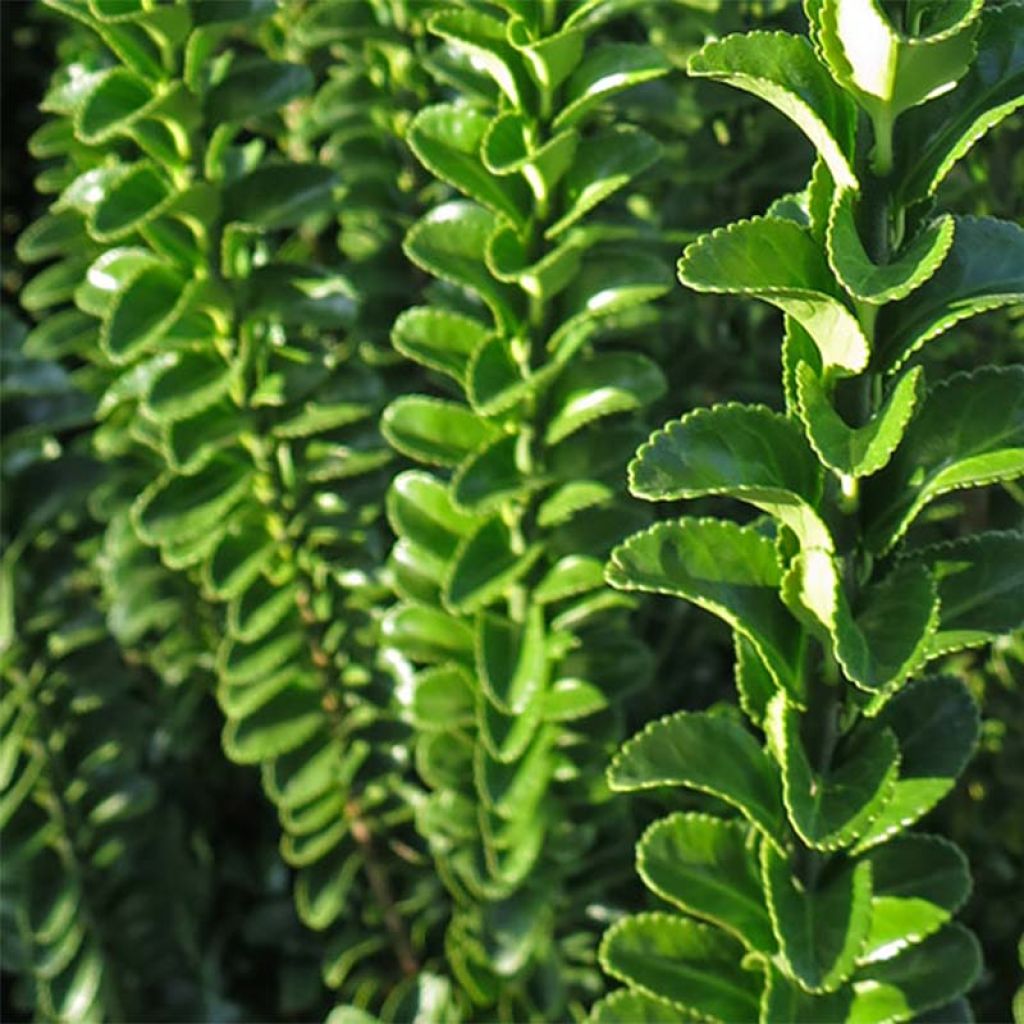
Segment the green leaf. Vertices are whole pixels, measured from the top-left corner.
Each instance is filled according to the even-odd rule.
[[[508,39],[524,57],[535,81],[543,92],[549,95],[560,86],[578,65],[584,50],[585,35],[583,31],[563,26],[561,30],[539,39],[535,38],[526,21],[515,18],[509,22],[507,31]],[[526,3],[523,7],[523,14],[532,9],[532,4]]]
[[[145,403],[147,411],[154,419],[167,423],[188,418],[213,404],[228,392],[234,378],[231,367],[216,353],[199,350],[174,352],[158,367],[147,394]]]
[[[328,927],[343,915],[359,872],[364,866],[363,857],[353,856],[341,862],[340,866],[334,858],[326,858],[298,871],[295,883],[295,894],[296,908],[302,921],[315,930],[322,930]]]
[[[887,468],[867,482],[863,496],[868,546],[875,552],[886,553],[902,537],[919,513],[935,498],[956,490],[1012,479],[1024,473],[1024,365],[1003,368],[983,367],[971,373],[956,374],[930,389]]]
[[[876,0],[824,0],[819,9],[818,42],[837,82],[856,97],[861,105],[874,117],[894,118],[907,109],[951,88],[964,73],[974,56],[974,41],[982,0],[962,0],[939,8],[938,24],[930,25],[927,33],[908,36],[896,30]]]
[[[513,354],[510,339],[494,333],[483,338],[472,354],[466,372],[466,391],[473,408],[484,416],[495,416],[511,409],[529,393],[531,385],[523,376],[521,369]]]
[[[985,5],[977,42],[977,55],[954,90],[905,114],[894,137],[895,165],[900,200],[906,205],[931,195],[953,167],[985,133],[1024,104],[1024,11],[1016,3],[1002,6]]]
[[[335,205],[333,194],[337,181],[337,173],[322,164],[274,162],[264,164],[228,184],[224,191],[224,215],[226,221],[239,221],[267,229],[295,227],[311,216],[331,211]]]
[[[642,355],[626,352],[601,352],[587,359],[572,363],[561,373],[548,399],[551,412],[543,437],[547,444],[554,445],[595,420],[610,415],[644,407],[663,395],[667,385],[663,374],[656,364]]]
[[[622,747],[613,760],[607,773],[612,790],[629,792],[667,786],[683,786],[712,794],[735,807],[775,844],[784,843],[785,817],[778,778],[772,761],[751,735],[735,722],[705,713],[680,712],[651,723]]]
[[[736,659],[735,664],[735,680],[740,706],[754,724],[760,726],[763,722],[768,703],[777,691],[777,686],[766,664],[753,645],[741,632],[734,631],[733,635]]]
[[[310,94],[314,86],[313,73],[304,65],[273,61],[261,56],[251,56],[233,60],[226,76],[211,88],[205,98],[206,117],[214,124],[233,121],[244,122],[269,114],[295,99]]]
[[[788,220],[761,217],[728,225],[698,239],[686,248],[678,265],[680,281],[697,291],[749,295],[773,304],[798,321],[816,342],[826,370],[838,375],[859,374],[868,365],[870,345],[854,313],[844,302],[822,252],[808,230]]]
[[[469,535],[478,524],[479,519],[466,513],[455,506],[447,488],[442,482],[426,472],[413,470],[401,473],[393,480],[387,496],[387,515],[389,523],[397,536],[407,539],[443,563],[449,561],[454,555],[461,540]]]
[[[533,591],[532,597],[535,602],[542,604],[557,602],[604,586],[604,565],[599,559],[588,556],[571,554],[559,559],[545,575]]]
[[[745,951],[737,941],[718,929],[678,916],[661,913],[645,913],[619,919],[604,935],[599,952],[600,963],[608,974],[636,988],[645,995],[667,1000],[690,1016],[716,1022],[750,1021],[757,1019],[760,978],[740,966]]]
[[[643,44],[618,42],[599,44],[589,51],[566,83],[562,96],[561,107],[551,124],[555,131],[578,124],[607,99],[624,90],[667,74],[672,68],[664,53],[656,47]]]
[[[439,609],[415,605],[399,605],[384,617],[381,627],[382,644],[386,647],[397,648],[412,661],[426,663],[444,662],[451,659],[461,662],[469,662],[473,654],[473,633],[470,627],[460,620]]]
[[[500,435],[498,428],[460,403],[407,394],[395,400],[385,409],[380,421],[380,429],[387,441],[400,452],[420,461],[435,465],[453,466]]]
[[[842,188],[858,188],[858,182],[852,164],[855,144],[857,112],[855,104],[834,82],[805,38],[780,32],[752,32],[711,42],[689,60],[687,71],[693,76],[714,78],[756,95],[774,106],[793,121],[809,138],[827,164],[836,183]]]
[[[131,171],[114,182],[102,200],[96,206],[90,219],[90,231],[98,241],[110,241],[119,239],[142,227],[161,212],[175,196],[170,186],[156,167],[144,163],[135,166]]]
[[[878,368],[891,372],[901,367],[911,355],[929,341],[939,336],[960,321],[997,308],[1024,303],[1024,227],[1008,221],[977,217],[955,217],[955,236],[948,255],[936,273],[911,296],[880,311],[876,327]]]
[[[505,26],[500,20],[480,12],[468,10],[449,10],[434,14],[427,23],[430,31],[469,51],[472,57],[493,79],[515,108],[521,109],[528,107],[533,90],[523,58],[507,41]]]
[[[929,573],[919,566],[904,562],[881,581],[873,583],[862,592],[855,607],[850,606],[844,590],[839,563],[831,554],[817,550],[806,550],[795,558],[783,588],[784,601],[797,613],[802,607],[829,631],[834,654],[848,678],[860,688],[883,698],[923,664],[939,621],[939,602],[936,586]]]
[[[1024,533],[992,531],[916,550],[907,557],[927,567],[937,581],[940,604],[940,621],[938,631],[931,640],[929,656],[934,657],[969,647],[981,646],[1024,626],[1024,603],[1019,599],[1024,590]]]
[[[764,887],[781,956],[790,974],[810,992],[831,992],[839,988],[853,973],[856,959],[868,935],[872,912],[872,866],[864,861],[827,867],[811,888],[793,876],[789,862],[767,843],[760,848]]]
[[[128,362],[154,345],[177,319],[188,296],[183,294],[186,280],[176,271],[166,266],[153,266],[142,269],[116,296],[101,329],[101,344],[112,360],[118,363]]]
[[[468,288],[480,296],[503,327],[511,327],[515,319],[517,297],[512,289],[492,277],[486,266],[487,243],[497,226],[494,215],[476,204],[465,201],[452,201],[437,207],[411,227],[405,238],[404,250],[409,259],[424,270],[454,284]]]
[[[612,993],[594,1004],[587,1019],[588,1024],[684,1024],[693,1019],[690,1015],[676,1008],[671,1004],[636,991],[622,989]]]
[[[581,142],[576,150],[575,158],[562,181],[560,209],[564,211],[557,221],[546,229],[545,238],[556,239],[592,209],[628,184],[657,160],[661,152],[660,144],[650,135],[632,126],[618,125],[597,133]]]
[[[477,744],[474,761],[474,776],[480,798],[486,808],[507,821],[517,822],[535,817],[538,806],[543,799],[555,766],[551,748],[555,733],[549,725],[538,730],[522,758],[510,764],[504,764],[489,757],[483,743]]]
[[[244,764],[253,764],[283,755],[309,740],[324,724],[324,713],[320,703],[321,695],[315,691],[291,687],[283,690],[252,713],[238,720],[229,720],[224,727],[222,739],[228,756],[234,761]]]
[[[855,219],[856,194],[852,189],[837,193],[830,212],[826,244],[830,268],[843,287],[857,298],[875,305],[881,305],[905,298],[933,275],[946,257],[953,243],[955,228],[955,219],[947,214],[927,223],[891,261],[881,265],[874,263],[865,250]]]
[[[95,86],[77,110],[75,116],[76,133],[81,140],[92,146],[103,143],[116,134],[124,133],[138,117],[142,115],[155,97],[144,79],[125,68],[113,68],[96,81]]]
[[[496,177],[481,163],[481,146],[494,118],[467,105],[439,104],[421,110],[410,124],[406,137],[417,158],[436,176],[457,188],[467,196],[498,214],[504,215],[518,227],[523,227],[530,206],[529,195],[523,182],[517,179]]]
[[[725,495],[744,501],[770,514],[795,531],[805,546],[832,549],[832,537],[816,510],[822,490],[822,470],[796,422],[765,407],[727,403],[707,409],[697,409],[653,434],[629,465],[630,490],[634,495],[651,500],[689,499],[711,495]]]
[[[472,680],[466,671],[457,665],[447,664],[428,669],[417,674],[411,701],[411,712],[416,728],[427,731],[456,729],[474,724],[476,720],[476,700]]]
[[[443,589],[443,598],[448,607],[463,613],[473,612],[501,598],[510,586],[526,573],[543,551],[538,545],[520,552],[515,550],[511,533],[508,526],[500,516],[493,516],[485,521],[461,543],[452,564]]]
[[[452,491],[455,501],[462,507],[481,512],[514,495],[523,492],[527,484],[517,465],[518,439],[513,435],[502,435],[480,449],[468,458],[459,468],[453,478]]]
[[[152,545],[197,541],[213,527],[222,523],[226,515],[249,491],[251,484],[251,464],[246,460],[226,454],[215,457],[199,472],[187,478],[168,474],[158,477],[138,498],[132,506],[133,525],[142,539]]]
[[[854,999],[851,987],[844,987],[835,992],[824,994],[812,994],[787,977],[775,963],[768,963],[766,984],[762,999],[760,1020],[767,1022],[784,1021],[788,1024],[847,1024],[849,1009]],[[869,1024],[865,1020],[860,1024]]]
[[[645,832],[637,846],[637,870],[646,885],[659,896],[687,912],[716,924],[737,936],[747,948],[769,954],[775,952],[775,941],[763,894],[749,827],[743,823],[691,812],[674,814],[655,823]]]
[[[870,476],[885,467],[900,443],[923,392],[923,370],[919,366],[902,375],[890,392],[881,407],[866,424],[858,428],[851,428],[835,410],[817,373],[805,362],[801,361],[796,368],[796,394],[799,414],[808,440],[821,461],[836,473],[850,477]]]
[[[78,286],[74,293],[75,303],[82,311],[96,317],[103,317],[108,313],[113,302],[143,270],[164,266],[150,250],[136,247],[110,248],[100,255],[88,268],[83,281],[79,275]],[[43,275],[38,275],[26,289],[33,288]]]
[[[956,846],[941,837],[907,833],[869,851],[865,859],[870,862],[873,894],[869,937],[859,957],[862,964],[888,959],[907,947],[917,943],[943,926],[967,899],[971,884],[967,860]]]
[[[16,243],[16,253],[19,260],[26,263],[33,263],[72,252],[89,242],[83,219],[79,212],[73,209],[50,210],[21,231]]]
[[[886,728],[862,729],[840,740],[827,766],[815,770],[801,734],[801,713],[786,704],[785,694],[778,694],[769,704],[764,728],[776,758],[782,766],[785,803],[790,822],[807,845],[820,850],[840,849],[853,843],[879,815],[893,795],[900,764],[900,751],[896,736]]]
[[[615,496],[613,490],[606,484],[590,480],[574,480],[563,485],[549,495],[538,507],[538,526],[549,527],[569,522],[578,512],[606,504]]]
[[[950,923],[923,941],[904,950],[892,958],[865,966],[854,977],[854,1000],[846,1020],[852,1024],[866,1024],[877,1021],[902,1021],[949,1002],[969,989],[978,977],[982,963],[978,942],[970,932],[958,925]]]
[[[677,522],[662,522],[628,539],[612,552],[607,573],[608,583],[620,589],[664,593],[687,599],[720,617],[747,638],[763,660],[776,683],[798,697],[803,691],[802,640],[798,626],[777,595],[782,573],[774,543],[756,529],[717,519],[684,519]]]
[[[470,357],[487,335],[487,328],[478,321],[458,313],[433,307],[413,307],[402,312],[394,322],[391,339],[393,346],[404,356],[430,369],[446,374],[460,383],[464,383]]]
[[[908,685],[888,702],[876,719],[879,728],[895,733],[900,747],[900,772],[892,798],[859,841],[858,848],[863,849],[874,845],[907,828],[929,811],[952,787],[973,752],[979,730],[978,711],[973,699],[961,681],[947,676],[924,678]]]
[[[521,711],[533,702],[535,696],[545,685],[548,672],[543,611],[538,605],[531,605],[526,624],[517,623],[491,612],[482,612],[477,616],[475,638],[475,654],[477,671],[482,686],[489,699],[504,713],[513,714]]]

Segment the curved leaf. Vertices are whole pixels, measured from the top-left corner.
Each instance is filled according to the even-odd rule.
[[[820,352],[826,370],[845,375],[860,373],[868,365],[870,345],[856,316],[844,302],[822,252],[808,230],[789,220],[762,217],[736,222],[705,235],[687,247],[677,266],[681,282],[698,291],[748,295],[770,302],[798,321],[813,339]]]
[[[785,817],[779,783],[773,763],[749,733],[733,721],[705,713],[680,712],[651,723],[622,747],[613,760],[607,773],[612,790],[628,792],[668,786],[683,786],[712,794],[737,808],[774,844],[782,845],[785,834]]]
[[[396,399],[385,409],[380,422],[380,429],[387,441],[401,453],[430,464],[446,466],[454,466],[467,456],[498,436],[498,428],[459,403],[430,398],[425,396],[407,395]]]

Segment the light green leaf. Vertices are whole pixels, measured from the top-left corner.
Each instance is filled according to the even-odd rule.
[[[873,262],[864,248],[855,219],[856,194],[852,189],[837,193],[832,205],[828,223],[827,250],[830,267],[843,287],[858,299],[879,305],[905,298],[932,276],[946,257],[953,243],[955,228],[955,219],[947,214],[927,223],[889,262],[880,265]]]
[[[840,740],[827,766],[816,770],[808,753],[801,731],[802,714],[786,704],[785,695],[780,693],[769,704],[765,722],[765,731],[776,758],[783,768],[784,798],[790,822],[807,845],[820,850],[835,850],[851,845],[879,815],[893,795],[900,763],[900,752],[896,736],[886,728],[862,729]],[[838,728],[837,722],[824,727]]]
[[[929,655],[933,657],[989,643],[1024,626],[1024,533],[992,531],[916,550],[906,556],[927,567],[937,581],[940,603],[940,628],[931,641]]]
[[[560,375],[549,396],[550,418],[545,429],[544,440],[548,445],[555,445],[596,419],[646,406],[664,394],[666,387],[664,375],[655,363],[640,354],[625,352],[601,352],[587,359],[571,363]]]
[[[500,434],[498,428],[460,403],[407,394],[395,400],[385,409],[379,427],[387,441],[402,454],[433,465],[453,466]]]
[[[798,555],[783,586],[783,598],[795,613],[805,608],[830,634],[834,653],[848,678],[863,690],[877,695],[880,701],[923,664],[939,621],[939,602],[936,586],[929,573],[921,567],[906,563],[899,565],[881,581],[872,584],[861,594],[856,610],[850,606],[844,590],[839,564],[831,554],[817,550],[807,550]]]
[[[419,159],[433,174],[457,188],[469,198],[506,217],[518,227],[523,227],[530,204],[528,192],[520,179],[495,177],[481,161],[481,146],[494,118],[467,105],[439,104],[421,110],[412,121],[406,135],[407,141]]]
[[[775,844],[780,846],[785,840],[785,818],[779,782],[774,764],[752,736],[734,721],[704,713],[681,712],[653,722],[619,749],[608,770],[609,784],[614,791],[627,792],[669,786],[683,786],[712,794],[735,807]]]
[[[761,885],[750,829],[744,823],[692,812],[674,814],[655,823],[645,832],[637,846],[637,870],[644,882],[659,896],[689,913],[718,925],[736,935],[747,948],[771,955],[775,950],[775,943]]]
[[[795,531],[805,546],[832,549],[832,537],[816,510],[823,486],[821,469],[796,422],[765,407],[727,403],[707,409],[698,409],[656,431],[640,449],[629,467],[630,489],[634,495],[651,500],[672,500],[722,494],[744,501],[770,514]]]
[[[590,556],[571,554],[560,558],[545,575],[533,591],[532,597],[535,602],[542,604],[557,602],[604,586],[604,563],[598,559]]]
[[[73,209],[50,210],[22,230],[16,242],[16,252],[18,259],[25,263],[33,263],[79,250],[88,240],[83,218],[79,212]]]
[[[645,995],[667,1000],[690,1016],[714,1023],[756,1020],[761,982],[757,974],[745,971],[740,964],[745,952],[741,944],[721,930],[678,916],[661,913],[645,913],[619,919],[604,935],[599,952],[600,963],[608,974],[636,988]]]
[[[222,737],[225,749],[232,760],[244,764],[253,764],[280,756],[308,741],[326,722],[320,702],[321,694],[313,690],[291,687],[285,689],[262,705],[250,715],[226,722]]]
[[[388,521],[397,536],[408,540],[424,551],[428,552],[441,562],[446,562],[452,558],[461,540],[469,535],[481,520],[455,507],[446,485],[429,473],[414,470],[401,473],[394,479],[388,493],[386,505]]]
[[[935,274],[910,297],[884,307],[880,312],[876,326],[877,364],[888,373],[899,369],[914,352],[959,322],[989,310],[1024,303],[1024,227],[1013,222],[981,217],[956,217],[954,241],[946,258]]]
[[[115,363],[128,362],[154,345],[177,319],[189,298],[189,293],[185,291],[186,280],[174,269],[163,265],[144,268],[117,293],[101,328],[100,342],[105,351]]]
[[[585,35],[583,30],[563,27],[561,31],[538,38],[531,31],[526,21],[521,17],[510,20],[507,30],[508,40],[525,58],[534,80],[543,92],[550,96],[575,69],[583,55]],[[523,14],[530,10],[532,4],[523,5]]]
[[[543,611],[539,606],[531,605],[526,623],[522,624],[490,612],[480,612],[476,620],[474,649],[477,671],[482,686],[489,699],[502,711],[508,714],[519,712],[532,703],[536,694],[545,687],[548,669]]]
[[[595,134],[580,143],[573,162],[562,181],[561,202],[562,216],[544,232],[547,239],[555,239],[596,206],[629,183],[658,159],[662,148],[652,136],[632,126],[618,125]]]
[[[902,537],[919,513],[934,499],[952,491],[1012,479],[1024,474],[1024,365],[1003,368],[983,367],[971,373],[956,374],[930,389],[888,467],[868,481],[863,494],[868,545],[874,552],[885,553]]]
[[[714,78],[756,95],[774,106],[793,121],[808,137],[826,162],[837,185],[846,188],[858,188],[858,182],[852,166],[855,144],[857,111],[854,103],[834,82],[805,38],[780,32],[752,32],[711,42],[690,59],[687,70],[693,76]]]
[[[903,111],[953,87],[966,70],[974,55],[974,40],[983,0],[961,0],[934,8],[940,13],[926,34],[908,35],[897,31],[876,0],[824,0],[819,9],[818,42],[838,83],[854,95],[873,117],[886,116],[893,119]]]
[[[470,289],[481,297],[502,325],[509,328],[514,324],[517,300],[514,290],[494,278],[487,269],[485,259],[488,242],[497,225],[494,215],[476,204],[466,201],[452,201],[437,207],[411,227],[405,238],[404,250],[409,259],[423,269],[450,282]]]
[[[464,669],[454,664],[435,666],[417,674],[410,707],[410,711],[417,729],[428,731],[457,729],[476,723],[476,699],[472,679]]]
[[[789,220],[761,217],[728,225],[698,239],[686,248],[678,265],[680,281],[697,291],[749,295],[775,305],[798,321],[816,342],[826,370],[838,375],[857,374],[866,368],[871,349],[856,316],[845,303],[822,252],[808,230]]]
[[[163,266],[159,258],[149,250],[137,247],[119,247],[108,249],[92,262],[82,280],[80,274],[74,296],[76,305],[84,312],[96,317],[103,317],[108,313],[115,298],[144,270]],[[33,288],[42,275],[37,275],[26,289]]]
[[[412,661],[419,663],[442,663],[452,659],[458,662],[470,663],[473,655],[473,631],[465,622],[439,609],[410,604],[398,606],[385,616],[381,625],[382,646],[396,648]]]
[[[460,383],[464,382],[470,357],[486,336],[487,328],[478,321],[456,312],[430,307],[413,307],[402,312],[393,325],[391,338],[393,346],[404,356],[430,369],[446,374]]]
[[[469,51],[472,57],[493,79],[515,108],[528,107],[533,90],[524,59],[507,41],[505,26],[500,20],[484,13],[470,10],[448,10],[432,15],[427,24],[431,32]]]
[[[138,498],[132,506],[132,522],[141,538],[150,545],[197,541],[213,527],[221,524],[227,514],[248,492],[251,485],[251,462],[225,453],[214,458],[199,472],[187,478],[168,474],[158,477]]]
[[[849,1024],[871,1024],[878,1021],[906,1021],[930,1009],[941,1006],[967,991],[975,981],[981,969],[981,953],[976,938],[960,925],[950,923],[923,941],[904,950],[892,958],[865,966],[853,977],[854,998],[846,1019]]]
[[[462,613],[471,613],[492,603],[502,597],[510,586],[526,573],[542,552],[542,547],[534,546],[522,551],[515,550],[509,528],[500,516],[493,516],[485,521],[461,543],[449,570],[442,593],[446,605]]]
[[[689,1014],[676,1008],[671,1004],[636,991],[622,989],[612,993],[594,1004],[587,1019],[588,1024],[685,1024],[693,1019]]]
[[[552,123],[553,130],[557,130],[576,125],[608,98],[628,88],[662,76],[671,71],[671,66],[663,52],[656,47],[643,44],[615,42],[596,45],[590,50],[568,80],[563,91],[560,109]]]
[[[762,878],[781,957],[790,973],[809,992],[833,992],[853,974],[856,959],[866,940],[871,922],[872,873],[870,864],[864,861],[855,864],[847,862],[821,874],[812,888],[793,876],[789,861],[766,843],[761,848]]]
[[[525,821],[528,829],[532,823],[529,819],[537,816],[537,807],[543,799],[555,766],[552,750],[555,732],[552,726],[544,726],[537,731],[522,758],[510,764],[504,764],[489,757],[483,743],[476,744],[473,772],[479,796],[485,807],[503,819],[517,823]]]
[[[162,422],[168,423],[187,418],[207,408],[227,393],[234,379],[232,368],[217,353],[201,350],[175,352],[157,368],[145,400],[145,407],[149,415]]]
[[[979,731],[978,710],[970,694],[961,681],[952,677],[941,676],[922,679],[908,685],[889,701],[877,718],[878,727],[896,734],[900,750],[900,772],[892,798],[859,841],[858,850],[872,846],[907,828],[929,811],[952,787],[973,752]]]
[[[895,158],[894,163],[900,200],[907,205],[931,195],[953,167],[985,133],[1024,104],[1024,10],[1018,4],[984,5],[977,43],[977,55],[955,89],[922,107],[908,111],[902,118],[894,139]]]
[[[755,725],[761,726],[769,702],[777,691],[777,686],[767,666],[752,643],[740,632],[734,631],[733,636],[735,652],[735,680],[740,706]]]
[[[923,369],[917,366],[901,376],[871,420],[859,428],[851,428],[835,410],[817,373],[805,362],[801,361],[796,368],[796,386],[798,410],[808,440],[821,461],[836,473],[850,477],[870,476],[886,466],[900,442],[923,393]]]
[[[574,480],[563,485],[549,495],[538,507],[538,526],[547,527],[559,525],[569,521],[579,512],[606,504],[614,497],[614,491],[606,484],[589,480]]]
[[[684,598],[720,617],[750,641],[779,687],[786,688],[798,700],[805,686],[802,662],[803,640],[798,626],[782,604],[778,594],[782,573],[774,543],[756,529],[717,519],[683,519],[677,522],[662,522],[630,538],[612,552],[607,573],[608,583],[620,589],[664,593]]]
[[[870,862],[873,893],[869,936],[860,956],[861,964],[888,959],[907,947],[919,942],[945,924],[964,902],[970,891],[970,876],[966,859],[957,846],[938,836],[907,833],[870,850],[865,859]]]

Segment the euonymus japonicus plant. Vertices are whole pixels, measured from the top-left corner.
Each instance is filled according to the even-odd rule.
[[[84,506],[101,475],[80,431],[91,419],[92,403],[72,375],[53,363],[27,358],[20,347],[26,330],[6,308],[0,340],[3,514],[0,529],[4,550],[0,594],[0,829],[0,919],[5,968],[17,977],[6,1005],[46,1020],[79,1021],[141,1019],[156,1003],[175,1016],[194,1017],[207,1012],[199,967],[205,871],[189,852],[181,802],[172,795],[183,779],[171,741],[174,697],[159,699],[157,678],[125,664],[98,608],[96,571],[91,565],[99,534]]]
[[[439,911],[438,886],[422,869],[409,809],[394,791],[402,772],[400,737],[387,712],[392,684],[374,665],[374,607],[382,591],[374,578],[388,547],[380,516],[391,454],[375,428],[388,388],[373,359],[388,301],[359,309],[353,284],[339,272],[335,216],[340,198],[402,210],[404,153],[395,141],[396,98],[415,101],[421,73],[414,58],[401,55],[402,32],[375,19],[397,18],[402,4],[290,5],[204,2],[168,5],[57,0],[50,6],[92,30],[96,48],[59,71],[43,105],[55,117],[32,140],[36,156],[54,161],[42,180],[57,196],[49,214],[22,235],[23,259],[59,258],[25,288],[23,303],[43,318],[27,343],[33,351],[89,363],[98,402],[94,449],[112,470],[97,509],[109,524],[102,555],[114,631],[136,649],[162,644],[176,681],[198,682],[197,667],[210,671],[225,716],[224,750],[236,762],[257,765],[283,825],[282,856],[296,872],[296,899],[302,920],[325,933],[325,979],[367,1004],[386,991],[400,1004],[403,978],[414,984],[420,943]],[[377,224],[380,244],[348,245],[346,255],[363,266],[395,260],[399,231],[385,219]],[[190,669],[173,652],[189,630],[203,638]],[[346,59],[346,77],[323,80],[329,64],[318,46]]]
[[[1024,366],[981,366],[937,380],[928,368],[926,343],[975,313],[1024,300],[1024,229],[1013,223],[939,213],[934,200],[939,184],[980,135],[1024,102],[1024,8],[975,2],[883,4],[864,0],[809,0],[810,40],[784,33],[750,33],[710,42],[689,64],[690,74],[721,80],[764,98],[793,120],[813,141],[819,156],[806,192],[781,199],[764,215],[716,230],[687,247],[678,268],[689,288],[761,298],[785,313],[782,358],[786,411],[729,403],[692,411],[651,436],[629,467],[632,493],[651,501],[728,497],[756,510],[753,519],[687,518],[665,521],[626,540],[611,556],[607,577],[617,587],[679,596],[723,618],[734,632],[740,713],[678,713],[652,723],[623,747],[610,766],[610,785],[620,792],[679,786],[710,795],[706,811],[679,811],[651,825],[637,847],[638,870],[666,909],[624,917],[605,934],[600,955],[606,971],[629,986],[596,1005],[595,1020],[878,1021],[968,1018],[964,999],[981,965],[974,936],[951,920],[971,887],[964,855],[944,838],[911,828],[952,788],[976,741],[978,713],[961,678],[934,669],[935,660],[1018,629],[1023,618],[1024,533],[974,532],[957,511],[958,492],[1024,474]]]
[[[396,450],[428,467],[400,473],[388,494],[388,517],[398,538],[390,562],[399,602],[384,623],[384,637],[416,731],[415,764],[430,793],[418,799],[417,821],[457,902],[445,941],[448,965],[477,1018],[560,1020],[600,991],[588,905],[608,900],[629,838],[628,821],[607,804],[600,767],[622,734],[620,698],[644,682],[650,655],[629,629],[629,601],[604,587],[602,566],[612,545],[639,523],[619,492],[620,469],[636,442],[642,410],[665,389],[660,369],[614,332],[624,317],[663,295],[668,286],[664,261],[644,247],[644,229],[614,200],[658,157],[658,146],[644,131],[617,121],[606,100],[669,70],[660,52],[647,45],[601,40],[617,4],[509,2],[468,4],[432,15],[427,28],[443,42],[434,57],[458,91],[454,100],[420,110],[406,139],[422,164],[458,193],[411,226],[404,245],[409,259],[436,278],[429,301],[400,315],[392,331],[395,349],[434,373],[434,394],[400,396],[385,410],[381,428]]]

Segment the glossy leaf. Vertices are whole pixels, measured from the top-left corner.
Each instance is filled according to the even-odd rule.
[[[900,749],[895,734],[884,728],[866,729],[842,740],[828,766],[821,770],[815,768],[801,732],[799,714],[787,704],[781,693],[769,705],[764,727],[775,756],[782,766],[785,802],[790,821],[805,843],[815,849],[832,850],[851,845],[882,812],[893,796],[900,764]]]
[[[630,538],[612,552],[607,573],[608,581],[617,588],[662,593],[685,598],[724,619],[733,628],[744,635],[764,661],[775,682],[798,698],[804,688],[800,631],[778,597],[781,569],[773,542],[755,529],[713,519],[684,519],[677,522],[660,523]]]
[[[877,552],[886,552],[902,537],[919,513],[934,499],[955,490],[1014,478],[1024,473],[1024,366],[1002,368],[983,367],[971,373],[954,375],[929,391],[889,465],[868,483],[865,495],[868,544]]]
[[[749,295],[771,303],[797,320],[815,341],[826,369],[844,375],[859,373],[867,366],[871,349],[857,318],[842,298],[825,258],[808,231],[791,221],[764,217],[735,223],[704,236],[686,248],[678,266],[681,282],[698,291]]]
[[[612,976],[631,985],[644,994],[666,1000],[689,1015],[712,1021],[724,1022],[755,1019],[757,1011],[759,985],[757,977],[740,966],[744,949],[737,941],[718,929],[682,917],[649,912],[621,919],[604,934],[599,953],[602,966]]]
[[[842,187],[858,187],[852,165],[856,125],[856,107],[849,97],[836,85],[805,39],[784,33],[751,32],[711,42],[689,60],[688,71],[692,75],[714,78],[759,96],[791,119],[810,139],[827,164],[836,183]]]
[[[230,183],[224,191],[224,208],[226,218],[256,225],[265,229],[294,227],[310,216],[330,211],[334,206],[333,192],[336,182],[336,174],[328,168],[318,164],[281,163],[267,163]]]
[[[519,712],[532,702],[537,692],[544,687],[547,668],[543,615],[540,607],[534,607],[525,625],[490,612],[481,612],[476,620],[475,645],[476,666],[481,683],[488,697],[502,711],[508,714]]]
[[[658,895],[691,914],[703,918],[732,932],[749,948],[771,954],[776,946],[761,886],[756,857],[752,846],[750,830],[745,824],[696,813],[677,813],[654,823],[643,835],[637,847],[637,869],[644,882]]]
[[[712,794],[740,810],[772,843],[782,843],[784,816],[777,776],[771,761],[750,734],[735,722],[703,713],[681,712],[653,722],[621,748],[609,767],[609,783],[614,790],[628,792],[666,786],[684,786]]]
[[[978,711],[972,698],[962,682],[952,677],[940,676],[918,680],[905,687],[888,702],[876,719],[878,728],[891,731],[899,742],[899,776],[890,800],[859,840],[858,846],[862,849],[882,841],[913,824],[949,792],[973,752],[978,735]]]
[[[436,465],[455,465],[467,456],[497,436],[497,428],[461,404],[420,396],[402,396],[386,408],[381,420],[381,430],[385,437],[398,451],[424,462]]]
[[[765,843],[761,855],[764,887],[781,956],[789,972],[810,992],[831,992],[840,987],[853,973],[856,959],[866,940],[872,918],[872,867],[866,862],[843,864],[835,870],[826,870],[811,889],[792,875],[790,862]]]

